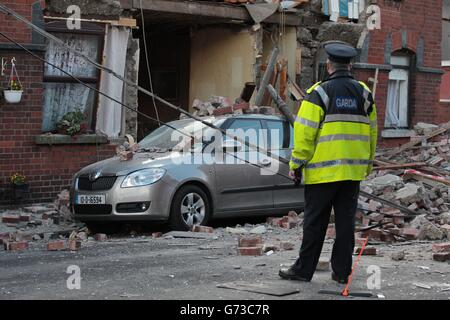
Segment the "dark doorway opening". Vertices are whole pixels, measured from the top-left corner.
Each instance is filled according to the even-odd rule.
[[[147,38],[148,58],[154,93],[160,97],[188,111],[189,95],[190,61],[190,46],[189,27],[182,28],[175,30],[164,30],[164,28],[151,28],[146,33]],[[180,113],[140,92],[139,95],[139,111],[156,119],[155,104],[161,122],[168,122],[179,118]],[[151,89],[144,44],[143,35],[140,35],[140,52],[139,85],[144,88],[149,90]],[[138,116],[138,140],[140,140],[152,131],[158,127],[158,123],[142,116]]]

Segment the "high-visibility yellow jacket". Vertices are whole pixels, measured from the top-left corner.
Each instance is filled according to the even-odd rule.
[[[355,181],[362,181],[371,172],[376,149],[377,137],[377,116],[375,103],[369,88],[362,82],[356,81],[348,71],[338,71],[329,77],[326,81],[317,83],[307,91],[308,95],[302,103],[294,127],[294,147],[290,163],[290,169],[294,170],[302,166],[305,184],[316,184],[350,180]]]

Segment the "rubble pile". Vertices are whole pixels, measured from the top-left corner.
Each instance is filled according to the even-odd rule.
[[[259,114],[272,115],[276,114],[276,109],[269,106],[252,106],[247,102],[240,98],[237,98],[233,104],[229,98],[218,96],[212,96],[208,101],[204,102],[198,99],[194,100],[192,107],[194,111],[194,116],[202,117],[207,116],[218,116],[234,114],[238,115],[241,114]],[[187,117],[182,114],[181,117]]]
[[[5,210],[0,213],[0,244],[7,250],[23,250],[29,248],[29,242],[46,242],[48,250],[60,250],[68,248],[79,248],[79,244],[70,242],[66,243],[66,241],[74,231],[83,229],[84,225],[73,221],[69,206],[69,190],[63,190],[57,197],[54,203],[49,203],[30,206],[15,210]]]
[[[361,232],[357,236],[361,238],[369,237],[370,240],[388,242],[411,240],[429,240],[434,241],[450,239],[450,141],[450,124],[435,125],[420,123],[414,127],[416,135],[412,137],[410,142],[393,150],[382,150],[377,156],[375,171],[361,185],[361,190],[369,194],[388,201],[378,201],[361,195],[359,199],[357,218]],[[442,255],[436,257],[442,260]]]

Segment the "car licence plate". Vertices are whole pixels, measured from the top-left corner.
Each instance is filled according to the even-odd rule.
[[[106,203],[106,199],[105,195],[78,195],[77,199],[76,204],[87,205],[101,204],[105,204]]]

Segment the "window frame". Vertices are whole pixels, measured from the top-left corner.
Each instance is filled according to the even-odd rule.
[[[290,126],[286,120],[278,119],[264,119],[262,123],[263,125],[263,129],[266,129],[268,133],[267,139],[268,139],[267,144],[268,150],[285,150],[290,149]],[[268,123],[270,122],[278,122],[282,124],[283,130],[283,141],[281,147],[278,149],[274,149],[272,146],[271,130],[269,128]]]
[[[406,113],[406,117],[407,121],[406,126],[402,126],[397,128],[393,127],[386,127],[386,120],[387,118],[385,113],[384,130],[403,130],[411,128],[411,96],[413,81],[413,74],[415,63],[415,56],[413,53],[405,51],[396,51],[391,54],[390,59],[390,65],[394,68],[390,72],[397,70],[402,70],[407,71],[407,96],[406,103],[407,101]],[[392,61],[392,58],[401,58],[403,57],[408,58],[408,65],[405,63],[397,63]],[[387,106],[388,100],[386,100],[386,113],[387,111]],[[388,87],[387,96],[389,96],[389,85]]]
[[[98,37],[98,53],[97,60],[99,64],[103,64],[103,58],[105,43],[106,29],[104,24],[87,22],[83,22],[81,25],[81,29],[73,30],[69,30],[67,27],[66,20],[56,20],[45,16],[45,31],[46,31],[52,34],[61,33],[83,35],[93,35]],[[46,76],[44,71],[43,79],[43,83],[70,84],[77,84],[77,81],[69,76]],[[81,81],[96,88],[98,90],[100,89],[101,77],[102,72],[96,67],[96,77],[76,77]],[[92,112],[92,118],[90,120],[91,125],[89,129],[95,132],[97,120],[97,114],[99,103],[99,93],[95,91]]]

